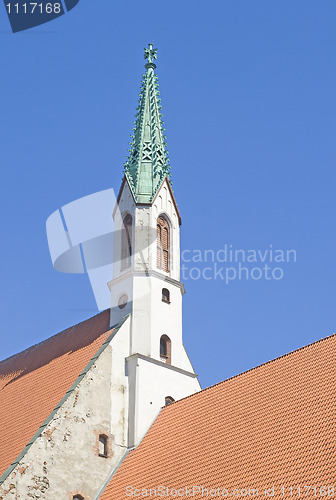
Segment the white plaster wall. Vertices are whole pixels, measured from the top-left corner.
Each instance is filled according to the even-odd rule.
[[[111,353],[111,396],[111,433],[114,437],[114,444],[117,449],[121,448],[125,451],[128,445],[128,422],[129,414],[128,403],[129,399],[128,390],[128,379],[126,371],[126,364],[125,360],[130,352],[130,334],[131,318],[129,317],[117,332],[110,343]],[[120,458],[120,454],[118,454],[118,459]]]
[[[153,280],[158,278],[152,278],[148,276],[134,276],[133,281],[133,301],[132,324],[131,354],[138,352],[151,357],[151,344],[153,313],[151,306],[151,300]]]
[[[144,358],[134,355],[127,360],[128,366],[128,371],[132,378],[132,385],[129,392],[130,398],[130,406],[134,410],[130,415],[130,444],[138,444],[161,409],[165,404],[165,397],[169,396],[177,400],[200,391],[200,386],[194,373],[189,373],[178,371],[162,363],[156,363]]]
[[[115,209],[113,216],[114,222],[114,233],[113,256],[113,279],[118,277],[127,273],[127,269],[122,271],[121,267],[121,234],[123,226],[122,222],[123,218],[126,213],[130,213],[133,219],[133,224],[135,217],[135,205],[133,196],[131,192],[127,181],[126,181],[123,188],[118,205]],[[134,249],[134,230],[132,233],[132,246]]]
[[[166,282],[156,278],[152,278],[151,310],[152,312],[151,347],[151,356],[156,359],[160,360],[160,355],[159,348],[161,335],[167,335],[171,340],[171,363],[176,366],[183,368],[183,363],[184,351],[182,341],[182,297],[181,288],[169,282]],[[167,288],[170,293],[170,304],[166,303],[162,301],[162,288]]]
[[[134,247],[134,270],[139,271],[151,270],[150,258],[152,247],[156,242],[156,224],[154,227],[151,221],[151,207],[145,206],[136,206],[135,211],[134,232],[135,236]]]
[[[110,282],[112,307],[111,314],[111,324],[116,324],[125,314],[132,313],[131,327],[130,354],[139,353],[160,360],[159,344],[161,336],[165,334],[171,339],[172,351],[172,364],[182,369],[189,371],[193,370],[184,348],[182,340],[182,291],[179,283],[165,280],[164,276],[131,273]],[[119,297],[125,293],[129,296],[129,302],[125,308],[120,310],[117,305]],[[167,288],[170,293],[170,305],[162,301],[162,288]]]
[[[123,317],[133,311],[133,274],[129,271],[122,276],[115,279],[108,283],[110,289],[111,295],[111,308],[110,325],[113,326],[120,322]],[[118,307],[119,299],[125,294],[128,298],[128,302],[125,308],[121,309]]]

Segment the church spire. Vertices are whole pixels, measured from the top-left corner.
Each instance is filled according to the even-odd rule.
[[[129,150],[129,155],[124,166],[124,170],[135,199],[136,203],[151,203],[166,176],[170,177],[170,170],[166,140],[164,133],[161,102],[159,89],[158,78],[154,72],[156,65],[153,61],[157,59],[157,49],[153,49],[153,44],[149,44],[148,48],[145,48],[144,58],[148,60],[145,66],[147,72],[143,75],[136,116],[134,124],[131,146]]]

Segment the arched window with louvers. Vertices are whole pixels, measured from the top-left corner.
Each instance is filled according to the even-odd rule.
[[[121,270],[127,269],[131,266],[132,246],[132,217],[129,213],[123,216],[122,232],[122,236],[121,263]]]
[[[170,227],[168,222],[165,217],[159,216],[157,220],[157,267],[165,272],[169,272],[170,268],[170,262],[171,258],[170,253]]]

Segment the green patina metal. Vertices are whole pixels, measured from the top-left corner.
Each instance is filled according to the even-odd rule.
[[[158,78],[154,72],[156,65],[153,61],[157,59],[157,49],[153,49],[153,44],[149,44],[149,48],[145,48],[144,58],[148,60],[145,66],[147,72],[143,75],[137,110],[135,117],[131,146],[129,150],[129,155],[124,166],[124,171],[134,196],[136,203],[142,203],[146,204],[152,202],[166,176],[170,177],[170,169],[166,139],[164,132],[162,116],[162,109],[159,89]]]

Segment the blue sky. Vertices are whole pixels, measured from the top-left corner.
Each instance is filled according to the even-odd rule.
[[[234,249],[296,249],[297,260],[283,265],[284,277],[280,280],[234,280],[227,285],[223,280],[187,280],[184,301],[184,341],[203,388],[335,332],[336,328],[335,308],[336,254],[335,222],[336,10],[335,1],[287,0],[224,0],[201,2],[188,0],[150,3],[136,1],[80,0],[79,5],[66,15],[46,25],[14,35],[10,30],[4,7],[0,9],[1,67],[1,188],[0,207],[2,234],[1,257],[1,359],[6,357],[96,313],[95,301],[86,275],[63,275],[52,269],[44,226],[50,213],[75,199],[108,188],[119,189],[144,66],[143,48],[152,41],[158,49],[157,68],[173,176],[174,192],[182,215],[182,249],[217,250],[231,244]]]

